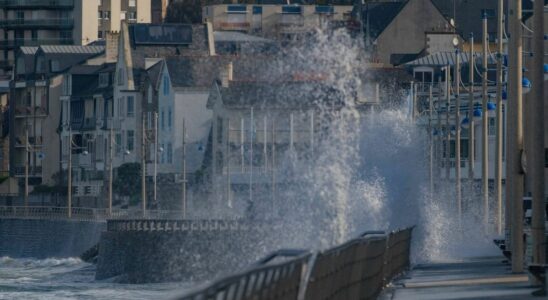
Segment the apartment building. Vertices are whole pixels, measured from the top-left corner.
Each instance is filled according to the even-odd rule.
[[[168,4],[168,0],[0,0],[0,77],[9,78],[10,72],[14,64],[14,58],[16,49],[21,46],[62,45],[85,45],[106,37],[106,31],[119,32],[122,20],[129,23],[141,23],[162,22]],[[91,13],[97,10],[97,15]]]
[[[29,183],[33,185],[40,184],[53,185],[60,170],[60,148],[59,129],[62,110],[62,95],[66,95],[71,83],[62,75],[65,71],[73,66],[98,57],[104,53],[104,46],[84,46],[62,45],[57,46],[21,47],[17,52],[14,79],[10,84],[9,135],[10,176],[21,179],[25,177],[25,164],[29,165]]]
[[[100,0],[97,8],[98,14],[98,26],[97,37],[101,39],[105,38],[106,32],[112,31],[115,32],[120,32],[121,21],[124,21],[128,23],[151,23],[152,19],[152,9],[151,2],[158,2],[153,0]]]
[[[219,4],[217,5],[210,5],[203,7],[202,12],[203,21],[212,22],[214,31],[239,31],[279,39],[292,39],[297,37],[301,34],[308,33],[319,27],[323,23],[330,22],[331,25],[342,25],[349,16],[352,9],[352,5],[297,5],[275,4],[252,5],[250,4]]]
[[[8,73],[13,68],[16,49],[21,46],[56,45],[84,45],[97,39],[98,19],[88,12],[95,10],[99,0],[0,0],[0,75]]]

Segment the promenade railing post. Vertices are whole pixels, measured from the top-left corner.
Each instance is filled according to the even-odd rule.
[[[509,7],[508,11],[509,19],[510,43],[509,48],[509,75],[508,86],[509,98],[508,96],[507,129],[508,134],[507,143],[506,184],[506,201],[512,203],[511,216],[511,237],[512,271],[515,273],[520,273],[524,271],[523,262],[524,247],[523,236],[523,204],[524,182],[524,173],[522,162],[524,158],[523,123],[522,110],[523,112],[522,92],[522,1],[509,1]]]
[[[482,44],[483,48],[482,59],[482,189],[483,211],[483,217],[484,229],[488,231],[489,215],[489,198],[488,181],[489,171],[488,148],[489,147],[488,140],[488,110],[487,106],[488,98],[487,91],[488,77],[488,48],[489,38],[487,29],[487,17],[484,13],[482,22],[483,28]]]
[[[496,139],[495,162],[495,194],[497,206],[497,231],[499,236],[503,233],[502,226],[502,167],[503,131],[502,114],[503,110],[502,106],[503,78],[503,38],[504,0],[498,0],[497,35],[497,45],[498,51],[497,56],[497,72],[496,76],[497,88],[496,117]],[[506,223],[510,219],[507,214],[510,210],[506,208]]]
[[[544,132],[544,104],[545,100],[544,85],[544,1],[534,1],[533,26],[533,59],[534,63],[533,70],[533,81],[534,85],[532,89],[533,95],[531,102],[532,109],[531,122],[531,133],[533,141],[530,151],[531,157],[532,203],[532,221],[531,226],[533,263],[540,264],[544,264],[546,260],[545,255],[545,195],[545,161],[544,153],[545,149]]]

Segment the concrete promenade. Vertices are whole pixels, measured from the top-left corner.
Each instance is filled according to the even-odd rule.
[[[503,264],[504,257],[480,257],[465,259],[454,262],[419,264],[403,277],[393,283],[391,287],[387,288],[380,298],[384,300],[393,299],[404,299],[408,300],[419,299],[423,300],[436,299],[547,299],[542,297],[533,297],[530,293],[539,289],[529,285],[527,274],[512,274],[508,264]]]

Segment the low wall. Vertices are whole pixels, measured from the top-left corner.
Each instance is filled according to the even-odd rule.
[[[142,283],[189,280],[200,280],[206,278],[212,278],[224,273],[242,268],[255,261],[265,253],[265,247],[260,246],[257,226],[246,226],[233,221],[198,220],[194,221],[165,221],[143,220],[133,221],[113,220],[108,222],[108,230],[102,233],[99,248],[96,279],[103,279],[117,276],[119,282]]]
[[[36,258],[61,257],[77,257],[97,243],[98,243],[102,231],[106,230],[106,222],[96,221],[54,220],[20,219],[0,219],[0,256],[6,256],[17,258],[31,257]]]

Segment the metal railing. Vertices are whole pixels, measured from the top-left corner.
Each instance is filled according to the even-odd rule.
[[[144,232],[159,231],[175,232],[182,231],[242,231],[248,229],[248,225],[239,220],[179,220],[172,218],[165,219],[157,218],[152,219],[108,220],[107,225],[107,231],[114,232],[140,231]],[[113,218],[122,218],[122,216],[113,216]]]
[[[47,38],[43,39],[21,38],[16,38],[18,39],[0,41],[0,47],[7,47],[7,48],[23,46],[30,46],[51,45],[68,45],[73,44],[73,39],[67,38]]]
[[[145,230],[155,230],[156,226],[141,223],[140,228],[130,224],[131,222],[144,221],[161,222],[157,220],[167,221],[174,220],[182,220],[183,211],[153,210],[147,210],[144,217],[142,210],[132,209],[113,209],[110,215],[107,208],[94,208],[72,207],[71,212],[71,219],[82,220],[105,220],[109,219],[120,220],[122,224],[126,223],[131,225],[118,225],[121,223],[115,223],[110,228],[113,230]],[[4,218],[17,219],[68,219],[68,207],[42,206],[0,206],[0,219]]]
[[[24,8],[22,7],[29,8],[33,7],[36,8],[53,8],[57,9],[64,8],[72,8],[74,5],[74,0],[0,0],[0,6],[6,8]]]
[[[279,251],[274,255],[270,255],[257,266],[243,272],[223,278],[180,297],[181,300],[241,300],[264,299],[282,300],[361,299],[376,299],[387,284],[397,276],[407,270],[410,265],[410,254],[411,236],[413,227],[394,231],[387,234],[378,231],[364,233],[359,237],[336,247],[320,252],[313,253],[304,251],[289,251],[298,257],[275,264],[267,264],[274,257],[278,256]]]
[[[74,27],[74,19],[5,19],[0,21],[0,26],[7,28],[26,28],[30,27],[51,28],[56,28],[69,29]]]

